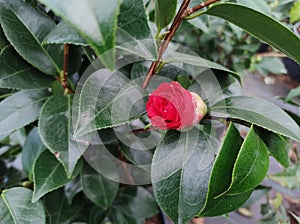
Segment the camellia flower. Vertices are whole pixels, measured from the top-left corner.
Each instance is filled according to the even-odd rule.
[[[153,126],[158,128],[162,130],[172,129],[181,130],[191,127],[200,122],[207,112],[207,108],[205,104],[198,94],[189,91],[185,89],[177,82],[173,82],[169,83],[163,83],[159,85],[157,89],[152,92],[149,96],[149,99],[146,105],[146,109],[149,117]]]

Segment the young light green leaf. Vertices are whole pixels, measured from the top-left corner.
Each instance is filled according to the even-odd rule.
[[[43,44],[70,44],[86,46],[88,45],[86,40],[72,27],[63,21],[61,21],[45,38],[43,41]]]
[[[169,25],[175,15],[177,4],[177,0],[156,0],[155,3],[155,20],[158,30],[160,30]]]
[[[23,169],[27,174],[30,179],[31,179],[32,172],[33,170],[33,166],[34,162],[37,158],[46,148],[40,138],[39,131],[38,133],[38,128],[35,128],[31,130],[31,131],[28,135],[25,142],[22,152],[22,165]]]
[[[290,162],[288,152],[288,147],[289,143],[287,139],[282,136],[269,131],[262,128],[256,127],[255,128],[256,132],[264,142],[266,145],[270,153],[282,166],[287,167],[289,166]]]
[[[42,90],[25,90],[16,93],[7,98],[0,103],[0,112],[1,110],[0,119],[0,134],[11,132],[28,124],[34,121],[38,118],[41,108],[45,101],[48,96],[47,92]]]
[[[46,49],[42,46],[41,42],[50,31],[55,27],[55,23],[45,14],[38,10],[34,8],[29,4],[21,0],[13,0],[9,1],[1,0],[0,3],[0,22],[4,32],[6,36],[9,41],[20,55],[28,62],[38,69],[47,74],[55,76],[61,72],[59,67],[50,55]],[[57,57],[62,52],[55,52]]]
[[[231,184],[227,191],[224,191],[225,195],[237,195],[248,192],[254,189],[265,177],[267,173],[269,166],[269,157],[266,145],[264,143],[256,133],[255,134],[254,126],[252,125],[244,141],[240,150],[234,166]]]
[[[111,206],[114,200],[117,195],[119,188],[119,183],[113,181],[108,179],[104,176],[96,171],[91,167],[87,164],[84,164],[83,170],[81,174],[81,184],[83,188],[83,190],[87,197],[97,205],[106,210]]]
[[[63,166],[50,151],[46,150],[46,151],[42,152],[36,160],[33,167],[33,174],[34,190],[32,200],[34,202],[38,200],[43,196],[49,192],[59,188],[68,182],[73,178],[71,176],[70,180],[67,175]],[[77,176],[79,172],[74,172],[73,177]]]
[[[40,89],[45,88],[50,86],[54,79],[50,77],[45,75],[39,71],[34,68],[20,57],[14,50],[12,47],[7,47],[0,53],[0,65],[1,69],[0,74],[0,87],[4,88],[23,89]]]
[[[43,205],[40,201],[34,203],[31,201],[32,195],[32,191],[26,188],[20,187],[17,187],[5,190],[1,193],[0,203],[0,217],[1,223],[10,224],[45,224],[46,220],[45,213]]]
[[[54,95],[46,101],[43,107],[40,115],[39,126],[39,130],[41,138],[45,145],[49,148],[52,153],[57,155],[58,160],[61,161],[64,166],[69,177],[71,176],[75,168],[77,162],[80,158],[88,146],[73,139],[72,125],[72,110],[71,112],[72,101],[71,96],[58,95]]]
[[[81,91],[79,100],[78,113],[74,119],[77,124],[75,131],[75,136],[77,137],[82,136],[93,131],[116,126],[128,123],[132,120],[136,119],[142,115],[145,111],[145,103],[144,98],[147,94],[140,88],[140,83],[132,82],[126,77],[119,72],[111,72],[107,69],[101,69],[89,76],[84,85]],[[142,99],[138,101],[137,99]]]
[[[296,1],[292,7],[289,14],[290,16],[290,22],[293,23],[299,21],[300,21],[300,2],[298,1]]]
[[[233,3],[220,3],[222,4],[217,4],[209,8],[206,13],[209,15],[216,16],[224,19],[238,26],[265,42],[276,48],[286,54],[300,64],[300,51],[299,38],[288,28],[282,24],[270,17],[251,8],[241,5]]]
[[[220,101],[213,105],[210,109],[211,115],[214,116],[227,117],[231,118],[240,119],[249,122],[273,132],[293,139],[300,142],[300,128],[290,116],[277,106],[265,100],[259,98],[246,96],[233,96]]]
[[[117,17],[119,13],[119,8],[121,0],[102,1],[92,0],[63,0],[65,1],[57,0],[38,0],[44,4],[52,10],[58,15],[62,17],[65,21],[74,27],[91,46],[95,51],[102,61],[108,68],[113,69],[115,66],[115,50],[113,50],[115,46],[116,42]],[[104,57],[100,57],[103,53],[112,49],[112,51]]]
[[[238,131],[231,122],[227,131],[222,144],[221,148],[213,166],[212,172],[210,177],[209,184],[206,202],[204,209],[197,216],[217,216],[228,213],[235,210],[241,206],[247,200],[251,193],[251,191],[239,195],[233,196],[226,196],[215,198],[227,190],[231,183],[233,168],[241,146],[243,141]]]
[[[164,211],[173,221],[175,223],[185,223],[188,221],[201,211],[205,205],[209,178],[214,159],[214,150],[216,147],[210,138],[203,133],[195,129],[186,132],[168,131],[163,141],[156,149],[153,159],[151,176],[155,198],[159,205]]]

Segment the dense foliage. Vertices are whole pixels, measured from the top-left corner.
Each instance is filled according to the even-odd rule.
[[[288,154],[289,140],[300,142],[300,118],[263,99],[233,94],[229,87],[242,82],[240,74],[245,69],[256,69],[263,72],[282,73],[284,69],[279,58],[263,62],[254,55],[263,41],[300,64],[300,39],[292,30],[292,24],[299,21],[299,2],[262,0],[249,1],[131,0],[25,0],[0,0],[0,183],[0,223],[107,223],[141,223],[162,211],[168,215],[174,223],[186,223],[194,217],[217,216],[232,212],[243,206],[253,193],[263,188],[260,184],[266,176],[271,155],[287,170],[272,178],[279,180],[283,176],[296,175],[298,165],[292,166]],[[173,130],[161,131],[152,128],[144,109],[149,95],[161,82],[177,81],[185,88],[200,95],[208,107],[207,115],[192,129],[181,131]],[[295,99],[300,96],[300,88],[295,88],[284,101],[300,107]],[[241,134],[240,129],[246,130],[246,135]]]

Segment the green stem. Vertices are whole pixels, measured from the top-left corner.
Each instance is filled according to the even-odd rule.
[[[184,17],[184,19],[189,20],[193,19],[197,17],[201,16],[201,15],[206,13],[206,11],[199,11],[201,12],[194,13],[191,15]]]

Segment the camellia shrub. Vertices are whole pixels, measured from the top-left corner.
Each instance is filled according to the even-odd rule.
[[[287,147],[289,139],[300,142],[300,129],[297,116],[291,117],[282,109],[263,99],[233,94],[229,87],[243,83],[237,69],[238,57],[225,62],[226,54],[218,57],[218,49],[208,47],[211,36],[206,36],[206,41],[197,43],[207,50],[204,55],[189,48],[203,33],[180,33],[179,26],[189,23],[201,26],[201,21],[211,20],[210,32],[226,37],[227,33],[220,32],[217,20],[230,25],[236,32],[241,31],[254,40],[264,42],[285,54],[296,62],[300,64],[300,41],[290,28],[245,1],[209,0],[205,1],[149,0],[0,0],[0,92],[0,184],[1,188],[0,209],[0,223],[8,224],[41,223],[144,223],[146,219],[163,212],[175,223],[186,223],[194,217],[207,217],[223,215],[236,210],[242,206],[265,178],[271,155],[284,167],[290,166]],[[236,47],[239,53],[246,51],[246,39],[242,34]],[[228,56],[232,59],[236,51],[232,50]],[[215,62],[206,59],[208,54]],[[264,5],[265,1],[255,1]]]

